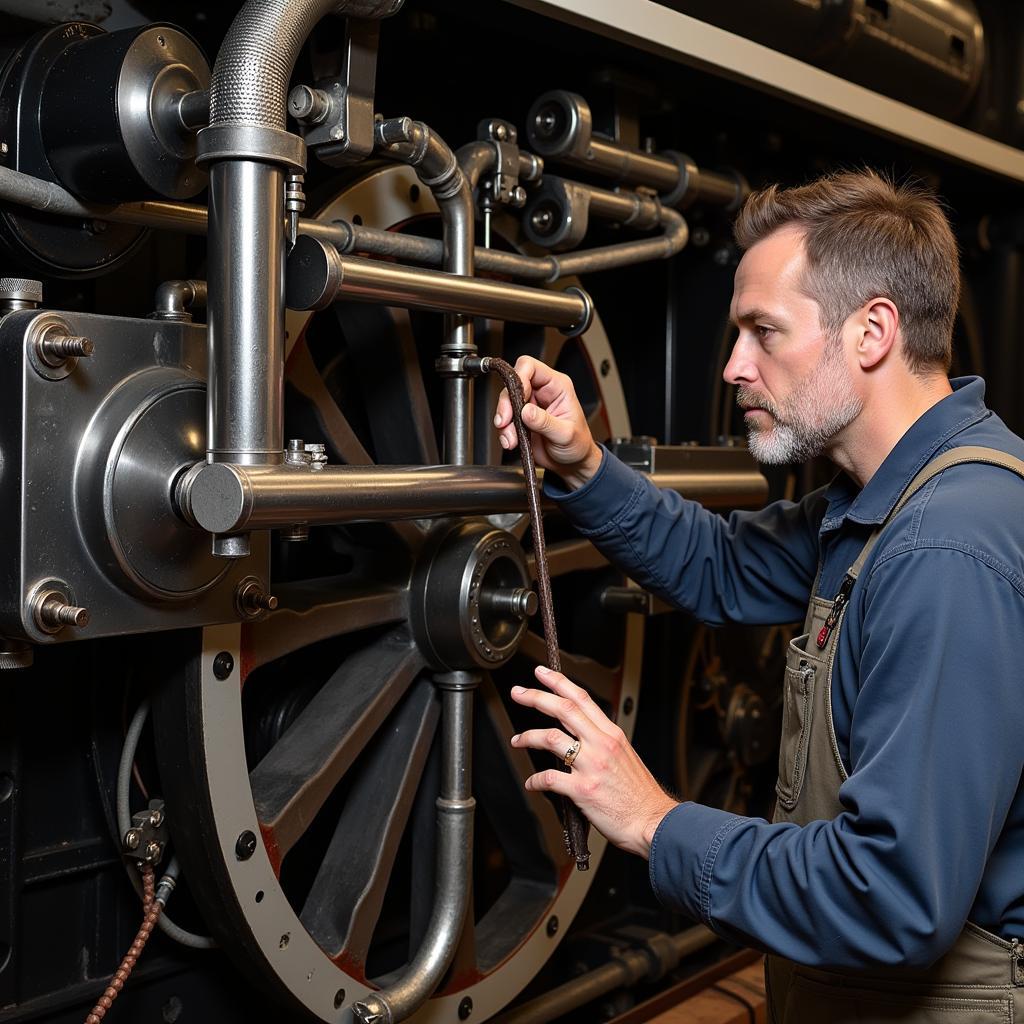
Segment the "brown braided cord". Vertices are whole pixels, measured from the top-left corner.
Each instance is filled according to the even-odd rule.
[[[111,980],[109,985],[85,1020],[85,1024],[100,1024],[115,999],[123,987],[143,950],[156,924],[163,906],[155,898],[155,884],[153,867],[148,863],[142,865],[143,899],[144,916],[142,924],[131,946]]]
[[[539,504],[539,492],[530,431],[523,425],[522,412],[525,401],[521,379],[510,364],[500,358],[484,357],[480,364],[482,372],[495,372],[502,378],[510,398],[526,484],[529,514],[533,539],[540,608],[545,640],[548,668],[561,672],[561,666],[543,527]],[[588,822],[575,804],[564,796],[559,796],[557,802],[567,850],[574,859],[578,870],[588,870],[590,854],[587,842]],[[560,757],[556,757],[556,765],[561,771],[572,772]]]

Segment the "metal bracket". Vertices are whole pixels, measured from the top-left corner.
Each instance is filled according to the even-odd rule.
[[[144,863],[155,865],[161,860],[168,838],[164,805],[162,800],[151,800],[147,810],[135,813],[132,817],[132,825],[122,838],[122,851],[126,857]]]
[[[494,170],[481,181],[482,202],[520,207],[526,202],[526,190],[519,184],[520,150],[517,144],[517,130],[511,122],[495,118],[482,120],[478,125],[477,135],[480,140],[492,142],[496,155]]]
[[[303,127],[303,136],[307,146],[324,162],[331,166],[345,166],[360,162],[372,153],[374,148],[374,116],[373,107],[380,22],[353,18],[347,18],[343,62],[341,77],[319,80],[316,89],[298,85],[289,96],[289,112]]]

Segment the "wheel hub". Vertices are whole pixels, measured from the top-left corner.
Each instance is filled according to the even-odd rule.
[[[527,619],[536,612],[537,598],[529,589],[529,578],[524,551],[515,536],[484,521],[473,520],[441,527],[417,564],[412,587],[413,628],[420,650],[433,665],[450,670],[497,667],[514,655],[527,628]]]

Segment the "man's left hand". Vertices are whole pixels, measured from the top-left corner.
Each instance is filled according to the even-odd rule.
[[[548,690],[514,687],[510,693],[517,703],[534,708],[558,720],[562,728],[532,729],[512,737],[512,745],[548,751],[563,759],[576,736],[581,746],[569,773],[553,768],[532,775],[526,781],[527,790],[556,792],[572,800],[595,827],[613,844],[647,859],[655,831],[665,815],[678,803],[665,793],[633,749],[622,730],[607,717],[586,691],[560,673],[538,666],[535,676]]]

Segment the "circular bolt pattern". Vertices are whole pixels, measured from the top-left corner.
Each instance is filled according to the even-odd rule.
[[[558,931],[559,921],[556,915],[549,918],[546,927],[547,935],[552,938]]]
[[[256,849],[257,843],[255,834],[250,830],[245,830],[239,836],[235,845],[235,849],[238,860],[243,861],[247,860],[252,857]]]
[[[215,656],[213,663],[213,671],[216,678],[220,680],[226,679],[231,675],[234,665],[234,660],[232,655],[228,652],[222,651]]]
[[[469,997],[465,997],[460,1003],[458,1009],[458,1016],[460,1020],[464,1021],[468,1019],[472,1013],[473,1005],[472,999]]]

